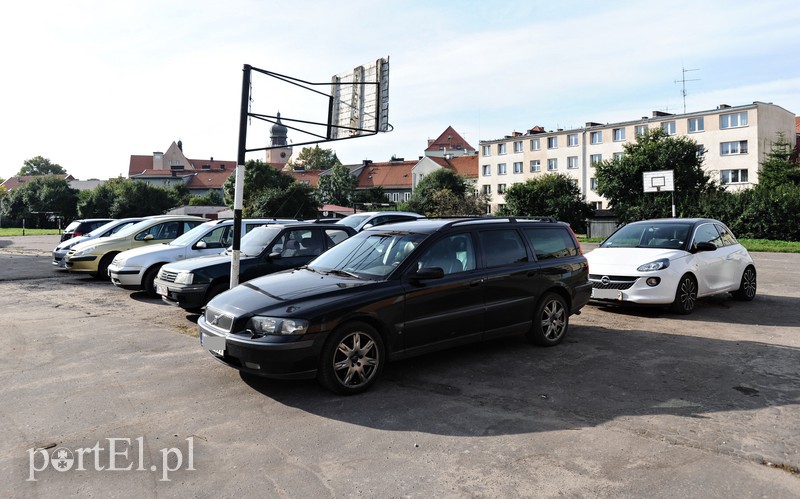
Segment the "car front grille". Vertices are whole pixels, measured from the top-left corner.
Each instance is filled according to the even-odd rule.
[[[227,332],[231,332],[235,318],[215,309],[206,307],[204,315],[207,324],[217,329]]]
[[[171,272],[166,270],[162,268],[159,273],[158,276],[159,279],[168,282],[174,283],[178,273],[176,272]]]
[[[618,276],[606,276],[595,274],[590,274],[589,281],[592,283],[592,287],[596,289],[610,289],[627,290],[635,283],[638,277]]]

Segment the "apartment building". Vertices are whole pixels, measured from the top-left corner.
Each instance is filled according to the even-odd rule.
[[[623,144],[635,141],[637,136],[652,128],[661,128],[669,135],[690,137],[698,144],[698,153],[703,155],[703,166],[714,181],[731,189],[747,188],[757,183],[760,166],[780,133],[795,147],[796,141],[796,118],[794,114],[774,104],[755,101],[751,104],[738,106],[720,105],[715,110],[678,114],[653,111],[652,116],[630,121],[606,124],[587,122],[583,128],[550,130],[537,126],[525,132],[515,132],[501,139],[480,141],[478,187],[492,197],[490,209],[492,213],[505,204],[504,194],[509,185],[549,173],[561,173],[572,177],[580,188],[585,200],[598,209],[608,209],[607,200],[598,194],[594,164],[623,155]]]

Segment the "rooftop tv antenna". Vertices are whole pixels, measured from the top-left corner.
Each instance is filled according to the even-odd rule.
[[[699,81],[699,79],[686,79],[686,73],[692,71],[697,71],[700,69],[687,69],[682,66],[682,80],[675,80],[674,83],[682,82],[683,110],[684,114],[686,114],[686,97],[687,93],[686,86],[686,82],[691,81]]]

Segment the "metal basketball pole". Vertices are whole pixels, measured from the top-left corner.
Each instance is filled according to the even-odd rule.
[[[242,217],[243,193],[246,147],[247,124],[250,90],[251,66],[246,63],[243,67],[243,75],[239,131],[239,139],[237,161],[235,176],[234,203],[233,236],[230,282],[230,288],[237,286],[239,282],[240,262],[240,248]]]

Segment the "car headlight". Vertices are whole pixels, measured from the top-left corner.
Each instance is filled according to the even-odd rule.
[[[193,283],[194,275],[193,273],[184,271],[178,273],[175,278],[175,284],[182,284],[189,285]]]
[[[669,259],[660,259],[655,261],[644,264],[638,267],[636,271],[645,272],[656,271],[665,269],[669,267]]]
[[[117,256],[112,262],[112,266],[113,265],[117,267],[124,267],[127,263],[125,258]]]
[[[308,321],[296,319],[275,318],[273,317],[253,316],[248,323],[248,328],[256,335],[304,335],[308,328]]]
[[[74,257],[87,255],[92,253],[96,250],[97,246],[92,246],[85,248],[75,252],[72,256],[74,256]]]

